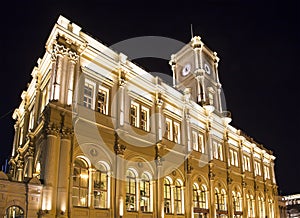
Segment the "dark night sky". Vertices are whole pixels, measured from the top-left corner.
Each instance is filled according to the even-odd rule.
[[[300,26],[299,3],[288,1],[226,1],[216,0],[191,2],[187,1],[175,1],[167,3],[150,1],[140,1],[132,4],[126,1],[72,1],[68,2],[62,1],[14,1],[10,0],[0,13],[1,21],[1,72],[3,84],[0,88],[2,94],[0,112],[0,149],[1,162],[10,155],[13,138],[13,126],[12,113],[20,102],[20,96],[26,85],[31,79],[31,72],[38,58],[44,54],[45,43],[60,13],[83,28],[83,31],[99,39],[108,46],[119,41],[138,36],[162,36],[176,39],[188,44],[191,37],[189,24],[193,23],[194,35],[199,35],[207,46],[218,53],[220,58],[219,69],[219,75],[226,97],[227,108],[232,112],[233,120],[231,124],[236,127],[243,130],[257,141],[273,151],[276,158],[275,167],[277,180],[281,194],[291,194],[300,192],[299,178],[300,168],[299,160],[300,144],[298,139],[300,122],[297,102],[300,98],[299,89],[300,69],[299,64],[300,38]],[[149,58],[134,61],[151,71],[170,73],[170,68],[167,61]]]

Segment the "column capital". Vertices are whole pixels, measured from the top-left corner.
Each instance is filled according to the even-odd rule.
[[[45,128],[45,134],[47,135],[58,136],[59,132],[59,129],[57,124],[50,122]]]
[[[71,129],[67,128],[62,128],[61,132],[60,133],[61,139],[66,139],[70,140],[73,134],[73,131]]]

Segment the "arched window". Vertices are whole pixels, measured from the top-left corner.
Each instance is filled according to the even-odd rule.
[[[5,218],[24,218],[24,212],[22,208],[18,206],[11,206],[6,209],[6,214]]]
[[[200,197],[199,195],[200,191],[199,187],[197,183],[194,183],[193,186],[193,207],[196,208],[200,208]]]
[[[81,158],[76,158],[75,163],[74,161],[73,180],[73,186],[72,191],[73,193],[72,198],[73,206],[86,207],[88,206],[88,188],[89,180],[88,182],[89,177],[88,172],[88,165],[86,161]]]
[[[274,210],[274,202],[270,197],[268,201],[269,216],[270,218],[274,218],[275,217]]]
[[[177,214],[183,214],[183,201],[182,197],[183,197],[182,189],[182,185],[181,181],[177,180],[175,182],[175,186],[174,201],[175,207]]]
[[[227,199],[226,192],[223,188],[221,191],[221,193],[216,187],[215,190],[215,198],[216,210],[221,211],[227,211]]]
[[[255,204],[254,200],[253,195],[252,196],[249,192],[248,194],[246,194],[248,213],[248,217],[250,218],[254,218],[255,216]]]
[[[173,213],[172,212],[171,195],[171,183],[169,178],[165,178],[164,181],[164,212],[167,214]]]
[[[220,210],[225,211],[227,210],[227,199],[226,192],[223,188],[221,191],[220,202]]]
[[[258,197],[258,207],[259,217],[261,218],[265,218],[265,206],[264,197],[260,194]]]
[[[108,196],[109,192],[108,187],[108,171],[107,167],[103,164],[102,163],[98,163],[96,166],[96,170],[93,174],[93,183],[94,203],[94,207],[97,208],[108,208]]]
[[[232,195],[233,208],[235,212],[241,212],[242,210],[242,200],[240,192],[236,192],[234,191],[233,190]]]
[[[141,177],[140,184],[140,207],[142,212],[149,212],[151,208],[150,207],[150,195],[151,197],[150,188],[150,177],[145,173],[143,173]]]
[[[126,175],[126,207],[127,211],[136,211],[136,176],[135,172],[131,169],[128,169]]]
[[[201,185],[201,187],[199,195],[199,207],[205,209],[209,208],[208,207],[207,202],[207,189],[205,185]]]

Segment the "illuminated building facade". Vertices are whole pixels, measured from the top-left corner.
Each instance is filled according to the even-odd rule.
[[[224,109],[221,86],[218,76],[218,57],[196,36],[170,59],[173,76],[173,86],[150,74],[127,59],[126,55],[112,50],[82,31],[79,26],[60,16],[46,43],[46,52],[32,72],[32,80],[22,95],[21,103],[12,116],[16,120],[14,141],[9,174],[0,174],[2,187],[20,186],[19,191],[11,190],[15,194],[10,196],[1,189],[0,216],[14,217],[14,215],[32,217],[166,217],[278,217],[277,192],[274,170],[274,157],[271,152],[238,129],[230,125],[230,113]]]

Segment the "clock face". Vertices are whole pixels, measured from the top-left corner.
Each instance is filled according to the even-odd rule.
[[[211,72],[211,70],[208,64],[205,63],[204,66],[204,71],[208,74],[212,73]]]
[[[189,63],[185,65],[182,70],[182,75],[185,76],[189,74],[191,70],[191,63],[190,65]]]

